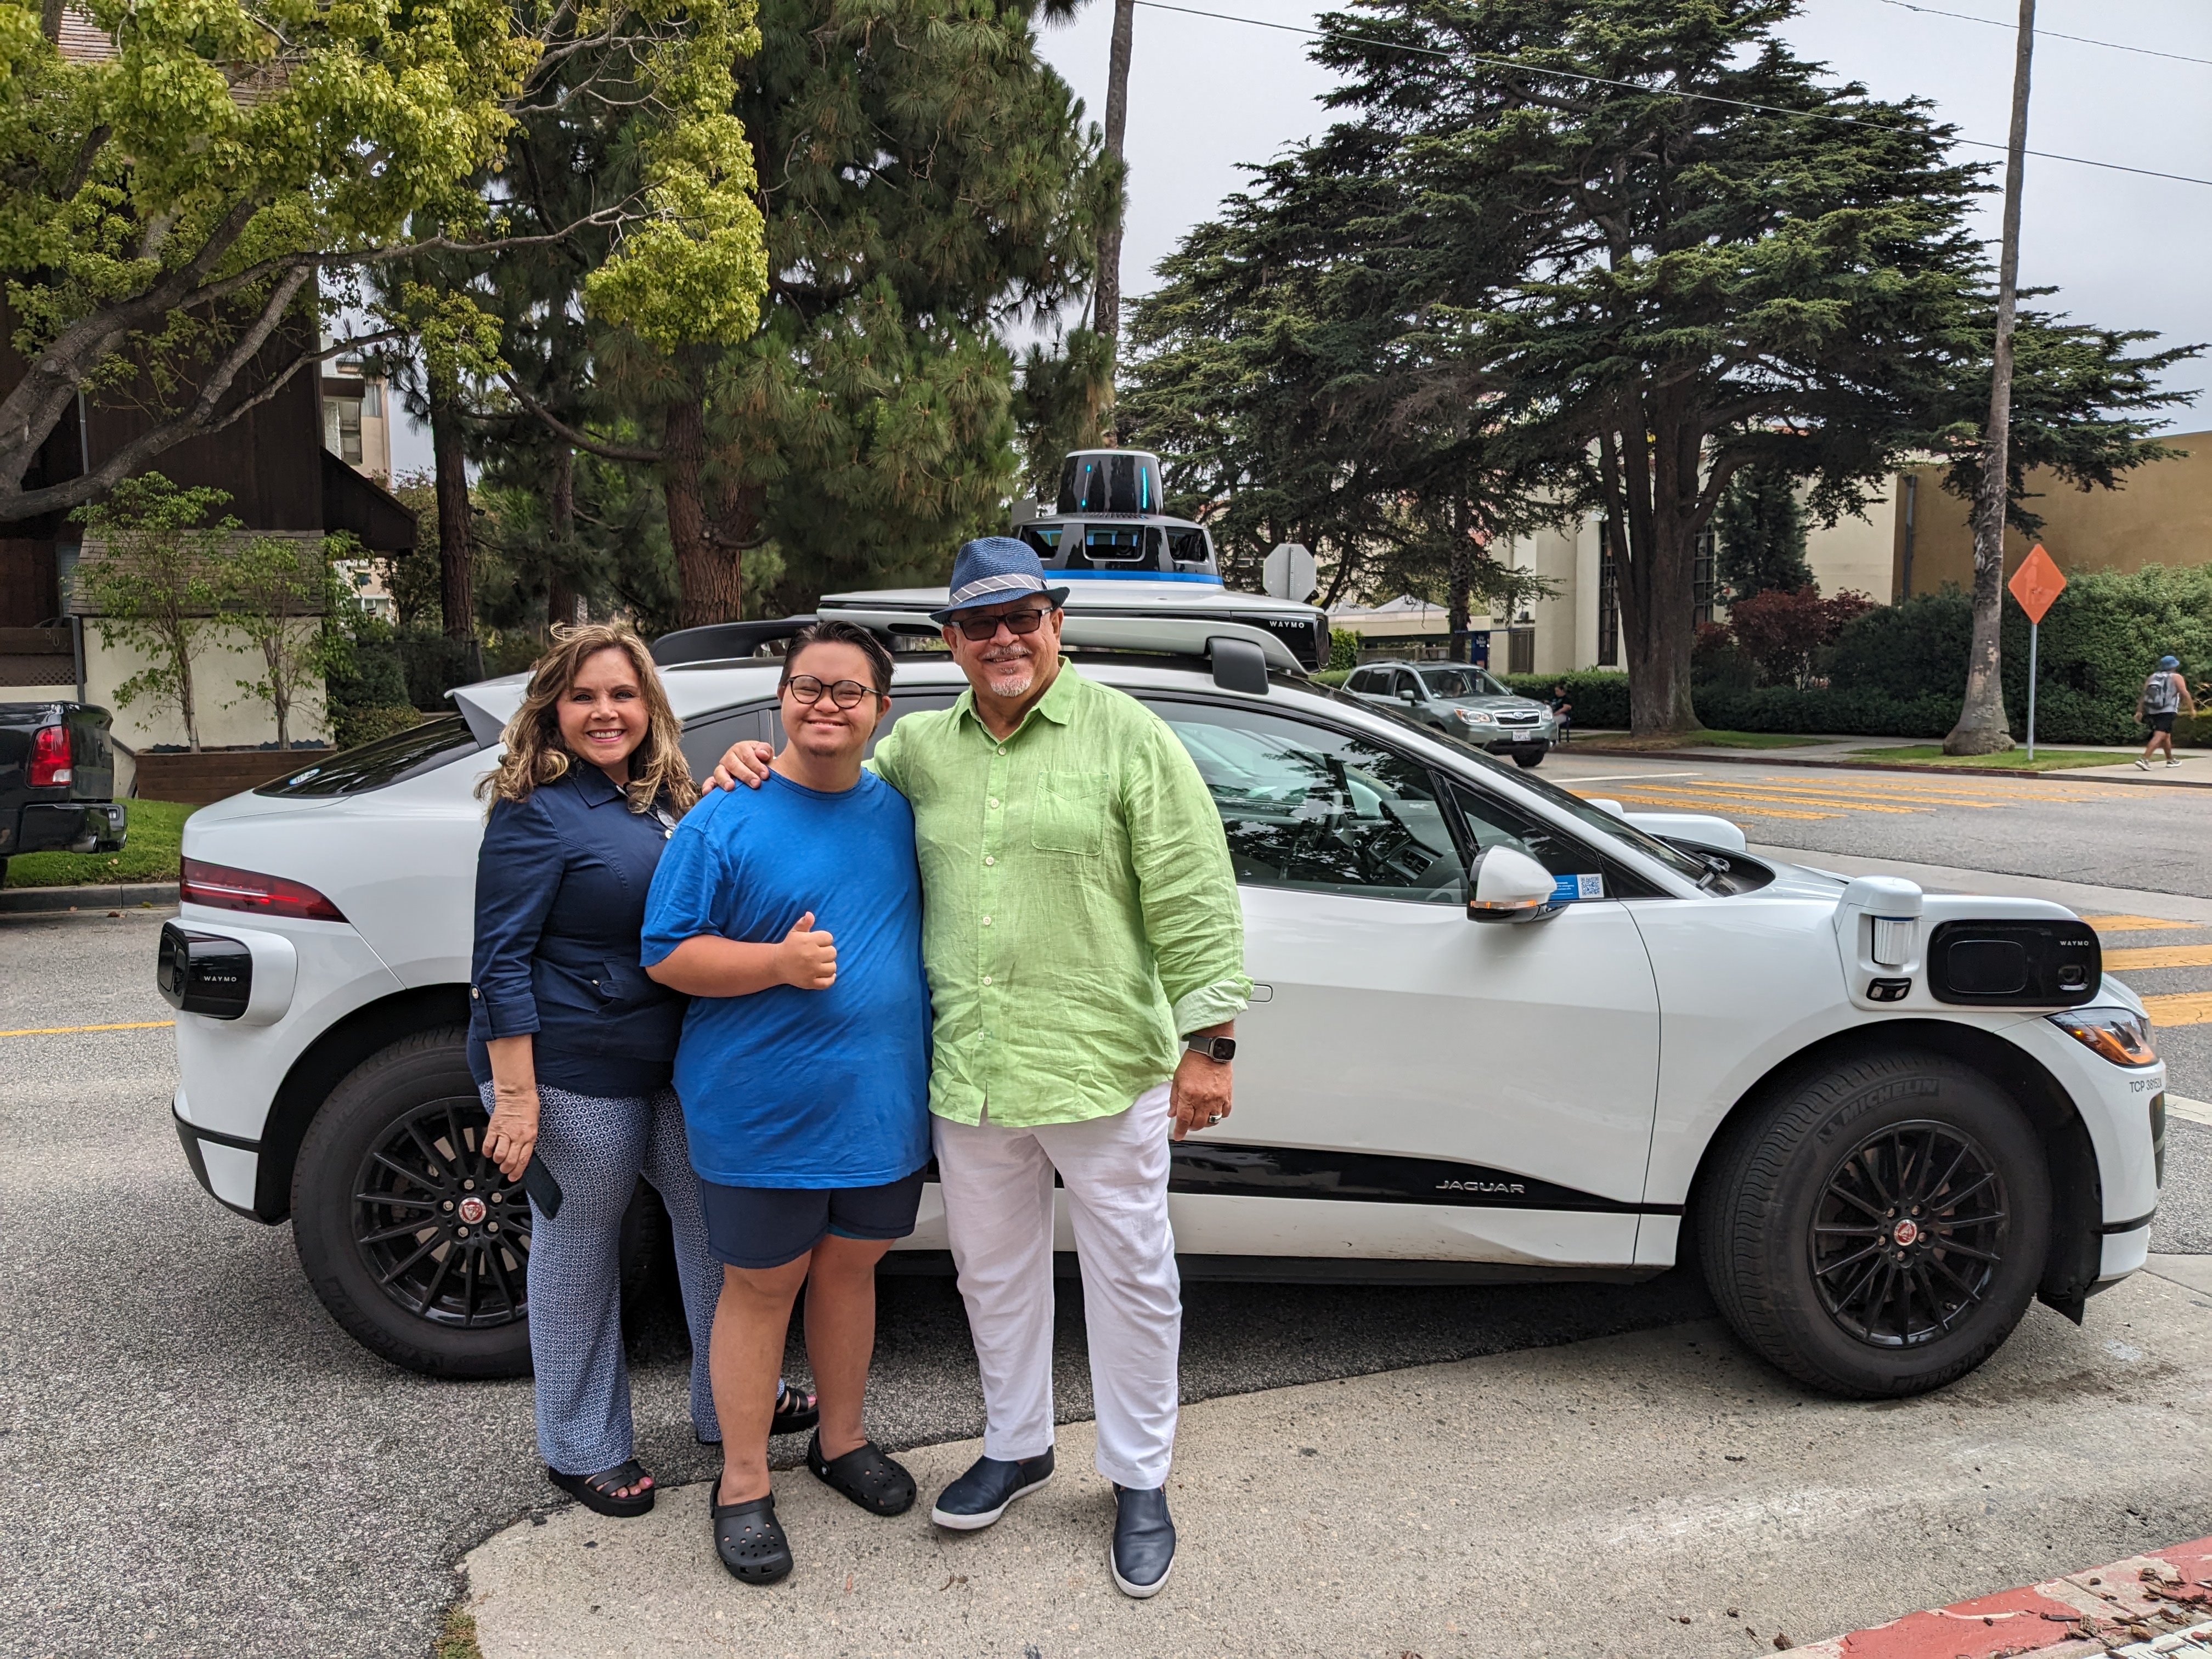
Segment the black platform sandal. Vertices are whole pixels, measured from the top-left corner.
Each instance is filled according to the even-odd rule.
[[[766,1585],[780,1582],[793,1571],[794,1562],[786,1535],[775,1516],[773,1495],[726,1505],[719,1501],[720,1479],[709,1483],[709,1504],[716,1554],[727,1571],[743,1583]]]
[[[810,1430],[817,1424],[819,1414],[817,1396],[811,1394],[801,1395],[787,1382],[779,1378],[775,1404],[769,1431],[771,1437]],[[723,1443],[719,1437],[710,1439],[695,1431],[695,1438],[702,1446],[720,1447]]]
[[[801,1395],[787,1382],[780,1379],[775,1407],[769,1430],[771,1436],[788,1434],[813,1429],[818,1424],[819,1414],[817,1397],[812,1394]]]
[[[616,1467],[588,1475],[567,1474],[548,1466],[546,1473],[550,1482],[597,1513],[614,1518],[630,1518],[646,1514],[653,1509],[657,1487],[652,1486],[627,1497],[617,1496],[619,1489],[651,1479],[647,1473],[634,1457]]]
[[[915,1501],[917,1487],[910,1474],[870,1441],[833,1461],[824,1458],[818,1433],[811,1439],[806,1455],[807,1466],[816,1477],[859,1505],[879,1516],[894,1516],[905,1512]]]

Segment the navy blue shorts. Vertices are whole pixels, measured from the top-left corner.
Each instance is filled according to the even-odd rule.
[[[919,1170],[900,1180],[871,1187],[824,1189],[737,1187],[700,1180],[710,1251],[719,1261],[740,1268],[759,1270],[783,1266],[805,1255],[829,1235],[860,1240],[894,1240],[909,1236],[915,1230],[924,1174]]]

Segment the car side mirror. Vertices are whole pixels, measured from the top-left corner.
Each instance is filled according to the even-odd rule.
[[[1527,854],[1510,846],[1496,845],[1480,852],[1470,871],[1468,915],[1471,921],[1491,922],[1523,922],[1547,919],[1564,908],[1555,902],[1555,878],[1545,866]]]
[[[1413,687],[1407,686],[1401,689],[1399,694],[1401,699],[1409,703],[1418,702],[1419,693]]]

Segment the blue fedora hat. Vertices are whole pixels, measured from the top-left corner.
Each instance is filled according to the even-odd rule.
[[[931,613],[932,619],[947,624],[961,611],[1012,600],[1030,593],[1043,594],[1055,608],[1062,604],[1069,589],[1048,586],[1040,558],[1028,544],[1011,538],[994,536],[970,540],[957,550],[949,586],[947,606]]]

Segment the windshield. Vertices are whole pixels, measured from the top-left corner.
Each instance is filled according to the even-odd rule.
[[[1501,761],[1472,744],[1417,721],[1389,705],[1353,697],[1336,689],[1316,684],[1311,689],[1368,714],[1395,720],[1428,740],[1445,742],[1462,755],[1514,786],[1534,793],[1571,816],[1584,829],[1600,833],[1611,842],[1626,844],[1691,882],[1700,882],[1712,873],[1706,863],[1528,771]]]
[[[1483,696],[1510,696],[1516,695],[1478,667],[1462,666],[1446,669],[1424,671],[1422,676],[1431,696],[1439,698]]]
[[[350,794],[391,786],[428,771],[479,748],[464,718],[457,714],[434,717],[403,732],[349,750],[258,787],[254,793],[274,797],[319,797]]]

